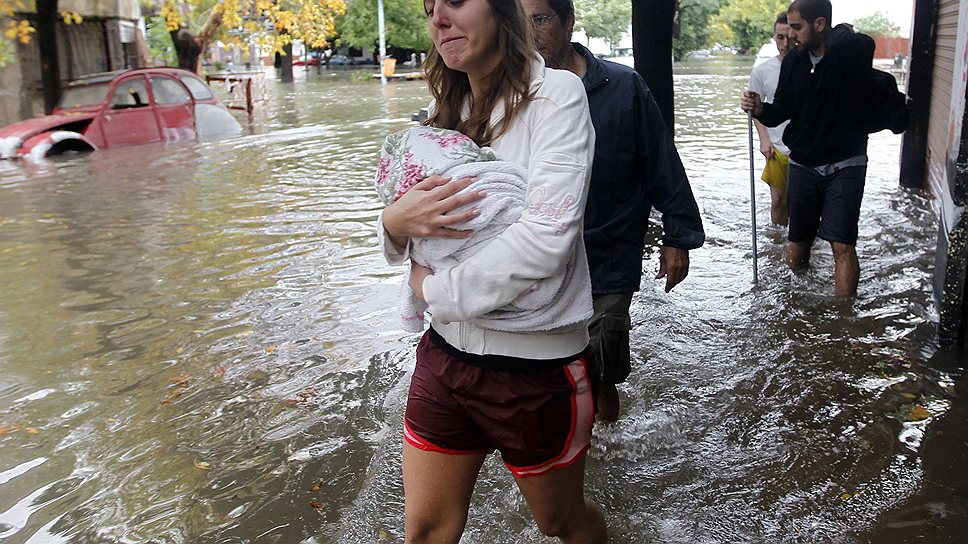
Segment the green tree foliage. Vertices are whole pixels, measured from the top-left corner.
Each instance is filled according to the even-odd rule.
[[[713,29],[712,34],[714,40],[725,45],[729,45],[744,51],[754,51],[772,38],[775,19],[777,14],[788,9],[790,1],[784,0],[728,0],[722,6],[717,14],[712,17],[710,22]]]
[[[289,57],[293,40],[301,40],[311,47],[322,48],[329,44],[329,38],[335,33],[334,20],[345,12],[344,0],[154,0],[160,4],[159,16],[164,18],[174,46],[179,67],[198,71],[200,54],[215,40],[222,41],[226,46],[238,48],[246,56],[254,44]],[[195,26],[200,19],[204,21],[199,28]]]
[[[630,30],[632,5],[630,0],[575,0],[575,9],[576,15],[575,30],[583,31],[589,38],[601,38],[611,47],[620,41],[623,34]]]
[[[0,0],[0,29],[2,33],[0,37],[0,67],[17,61],[17,43],[28,44],[36,31],[29,21],[18,18],[17,13],[25,11],[29,8],[24,0]]]
[[[39,29],[34,26],[38,21],[38,17],[33,17],[33,22],[23,17],[23,13],[33,11],[37,13],[52,13],[61,19],[64,25],[80,24],[83,19],[80,14],[69,9],[58,9],[58,2],[54,0],[0,0],[0,67],[14,63],[18,60],[17,43],[24,44],[30,43]],[[49,40],[53,40],[53,28],[56,18],[46,22],[50,28],[42,29],[47,33],[45,37]]]
[[[423,7],[423,3],[412,0],[384,0],[384,11],[387,44],[402,48],[424,50],[429,49],[431,42],[427,28],[427,17]],[[373,46],[378,43],[377,0],[346,0],[346,14],[336,20],[336,30],[340,37],[339,44],[355,47]]]
[[[673,55],[676,60],[682,60],[688,52],[708,47],[712,42],[712,35],[709,23],[710,17],[719,10],[722,0],[680,0],[677,21],[678,32],[673,41]]]
[[[855,19],[852,23],[857,31],[861,32],[873,37],[896,37],[900,35],[900,26],[894,23],[881,11],[877,11],[872,14]]]
[[[145,16],[146,34],[146,38],[151,58],[158,63],[167,66],[172,66],[176,65],[176,61],[173,44],[169,33],[166,26],[166,22],[164,18],[157,16]]]
[[[4,39],[0,39],[0,67],[17,62],[17,50],[16,46],[12,41]]]

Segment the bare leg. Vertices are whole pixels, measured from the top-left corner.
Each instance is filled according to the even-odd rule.
[[[614,422],[618,419],[620,407],[620,401],[616,385],[608,383],[600,383],[598,387],[597,404],[598,413],[597,414],[597,420],[604,422]]]
[[[585,454],[571,466],[552,471],[544,475],[517,479],[518,486],[525,498],[535,518],[540,531],[547,536],[557,537],[563,544],[603,544],[609,541],[604,517],[599,507],[584,497],[584,476]]]
[[[793,270],[800,270],[806,268],[809,264],[811,248],[813,240],[803,242],[796,242],[788,241],[786,249],[786,258],[788,266]]]
[[[785,188],[780,188],[770,185],[771,197],[771,219],[773,223],[778,225],[787,226],[789,219],[786,192]]]
[[[425,451],[403,442],[403,475],[405,502],[405,543],[410,544],[424,543],[443,544],[457,544],[463,532],[473,489],[478,474],[485,458],[484,454],[454,455]]]
[[[837,242],[831,242],[831,246],[835,261],[835,291],[837,296],[851,296],[856,295],[859,278],[859,263],[856,253],[855,246]]]

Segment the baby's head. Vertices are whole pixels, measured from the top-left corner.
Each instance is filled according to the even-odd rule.
[[[422,126],[408,129],[389,135],[382,146],[381,157],[375,180],[375,187],[383,203],[388,205],[398,199],[417,183],[434,174],[443,173],[455,166],[472,162],[500,160],[488,147],[481,148],[468,137],[454,130]]]

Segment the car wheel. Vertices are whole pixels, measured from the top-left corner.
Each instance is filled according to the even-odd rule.
[[[96,151],[97,147],[80,133],[69,131],[52,131],[38,134],[26,140],[21,147],[20,152],[21,156],[32,159],[40,159],[70,153],[80,153]]]

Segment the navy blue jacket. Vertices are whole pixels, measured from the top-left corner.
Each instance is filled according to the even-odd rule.
[[[783,60],[776,92],[772,103],[763,103],[763,110],[757,119],[767,126],[776,126],[789,118],[790,122],[784,132],[783,141],[791,150],[790,159],[807,166],[816,166],[838,162],[854,156],[865,154],[867,150],[870,109],[874,95],[872,73],[874,42],[869,36],[855,32],[846,25],[841,24],[833,28],[827,38],[825,55],[814,68],[807,50],[792,49]]]
[[[584,223],[584,236],[594,294],[608,294],[638,291],[641,281],[643,253],[650,212],[653,205],[663,216],[663,245],[689,250],[702,246],[705,237],[699,211],[681,161],[660,112],[645,82],[632,68],[599,59],[578,43],[573,43],[575,50],[585,58],[587,66],[584,82],[596,136],[596,146]]]

